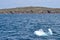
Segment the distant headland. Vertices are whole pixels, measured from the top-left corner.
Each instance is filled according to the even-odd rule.
[[[5,14],[12,13],[10,14],[19,13],[17,14],[22,13],[32,13],[30,14],[35,13],[40,13],[38,14],[43,13],[60,13],[60,8],[53,8],[41,7],[16,7],[18,8],[14,8],[4,9],[0,9],[0,13],[2,14],[7,13]]]

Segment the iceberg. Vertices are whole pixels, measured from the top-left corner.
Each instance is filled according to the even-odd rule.
[[[41,29],[34,31],[34,34],[38,36],[48,36],[53,34],[51,29],[49,28],[47,33],[42,30],[44,29]]]

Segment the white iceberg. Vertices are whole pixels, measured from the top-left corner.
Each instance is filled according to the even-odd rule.
[[[48,36],[53,34],[51,29],[49,28],[47,33],[42,30],[44,29],[40,29],[36,31],[34,31],[34,34],[38,36]]]

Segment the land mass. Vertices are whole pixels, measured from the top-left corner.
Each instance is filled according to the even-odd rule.
[[[19,13],[60,13],[60,8],[53,8],[41,7],[16,7],[18,8],[14,8],[4,9],[0,9],[0,13],[4,14],[5,12],[5,14],[12,13],[10,14]]]

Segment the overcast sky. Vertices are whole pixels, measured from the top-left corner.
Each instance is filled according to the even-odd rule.
[[[38,6],[49,7],[56,8],[60,8],[60,0],[0,0],[0,8],[12,8],[17,7],[21,7],[24,6],[22,7],[29,6]]]

